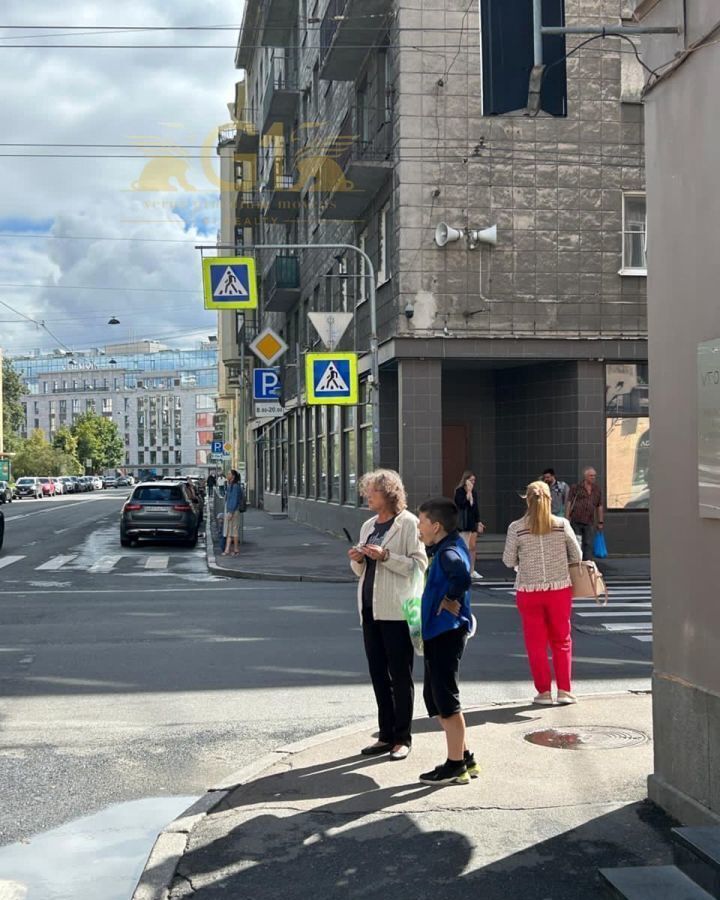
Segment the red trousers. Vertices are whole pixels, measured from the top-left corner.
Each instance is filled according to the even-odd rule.
[[[552,685],[552,678],[548,656],[548,644],[551,649],[557,689],[569,692],[571,688],[572,641],[571,632],[572,589],[568,587],[560,590],[534,591],[517,591],[517,604],[522,620],[525,643],[533,680],[538,693],[550,692]]]

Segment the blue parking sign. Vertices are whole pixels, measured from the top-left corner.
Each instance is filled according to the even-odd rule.
[[[224,445],[222,440],[213,440],[211,447],[211,451],[213,455],[222,456],[224,452]]]
[[[254,371],[253,394],[254,401],[267,401],[276,400],[280,398],[282,388],[280,378],[279,369],[275,368],[256,368]]]

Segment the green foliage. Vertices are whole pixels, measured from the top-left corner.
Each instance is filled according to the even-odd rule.
[[[82,469],[76,457],[62,449],[51,446],[47,441],[41,429],[33,431],[28,439],[20,442],[15,456],[13,460],[13,475],[15,479],[25,476],[53,476],[82,474]]]
[[[72,427],[71,431],[77,443],[77,455],[80,461],[84,466],[86,460],[92,460],[91,466],[93,470],[98,472],[104,469],[116,467],[122,463],[124,456],[124,445],[117,427],[113,421],[89,411],[81,416]]]
[[[21,377],[7,357],[3,357],[2,364],[3,373],[2,384],[2,403],[4,434],[4,446],[6,451],[11,452],[17,449],[21,442],[20,436],[25,419],[23,408],[20,399],[26,392],[24,384]]]
[[[68,426],[62,426],[56,433],[53,439],[52,445],[54,449],[78,460],[78,440]]]

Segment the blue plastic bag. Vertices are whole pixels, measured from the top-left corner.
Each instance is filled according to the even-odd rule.
[[[596,558],[601,559],[607,558],[608,554],[604,533],[602,532],[597,532],[594,539],[593,554]]]

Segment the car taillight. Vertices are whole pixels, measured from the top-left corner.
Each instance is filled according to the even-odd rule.
[[[136,511],[141,510],[144,508],[141,504],[133,503],[129,503],[124,506],[124,511]]]
[[[173,506],[173,510],[182,512],[191,511],[191,506],[186,504],[177,504]]]

